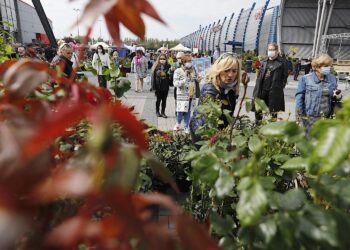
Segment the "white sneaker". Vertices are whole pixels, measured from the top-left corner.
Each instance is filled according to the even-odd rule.
[[[184,131],[185,132],[183,133],[190,134],[190,132],[189,128],[185,128]]]
[[[180,125],[178,124],[176,124],[173,129],[175,131],[179,131],[180,129]]]

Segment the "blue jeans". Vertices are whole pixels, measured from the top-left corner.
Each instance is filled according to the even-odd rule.
[[[185,126],[185,128],[189,128],[189,124],[191,112],[189,111],[187,112],[177,112],[176,115],[176,120],[177,124],[181,124],[182,120],[184,120]]]
[[[189,128],[190,117],[191,115],[191,102],[192,102],[190,99],[189,108],[188,112],[176,112],[176,120],[177,124],[181,124],[182,120],[184,120],[186,130],[187,129]]]

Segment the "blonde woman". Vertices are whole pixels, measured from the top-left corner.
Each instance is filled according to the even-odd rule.
[[[199,102],[199,104],[202,104],[208,95],[212,100],[216,99],[221,101],[221,106],[222,114],[220,118],[223,122],[218,129],[222,129],[228,126],[228,122],[223,112],[225,110],[229,110],[231,116],[233,115],[239,93],[239,89],[241,80],[241,64],[238,58],[228,53],[224,53],[218,58],[212,66],[206,78],[207,83],[202,87]],[[200,140],[200,137],[195,134],[197,129],[205,124],[205,115],[202,115],[195,111],[190,123],[190,130],[193,142]],[[249,77],[247,77],[246,73],[242,73],[242,82],[245,86],[249,81]]]
[[[301,122],[307,129],[311,128],[316,121],[322,117],[329,117],[333,114],[332,102],[332,98],[341,98],[340,91],[336,91],[337,87],[337,81],[335,76],[331,74],[331,67],[333,63],[333,60],[329,55],[323,54],[313,60],[312,63],[313,72],[302,77],[298,83],[298,88],[296,92],[296,115],[297,121]]]
[[[73,48],[67,43],[63,43],[59,48],[59,54],[58,59],[52,61],[50,65],[53,69],[54,68],[58,65],[62,67],[62,70],[66,77],[69,79],[73,71],[73,63],[71,60],[73,53]]]

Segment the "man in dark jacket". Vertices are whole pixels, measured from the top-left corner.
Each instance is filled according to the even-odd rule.
[[[268,59],[262,62],[262,65],[259,76],[256,81],[256,84],[253,93],[253,98],[258,98],[264,101],[268,107],[274,118],[277,118],[277,112],[281,111],[285,111],[284,88],[287,82],[288,74],[288,68],[285,60],[279,56],[278,51],[278,45],[274,43],[268,45]],[[255,114],[256,120],[262,120],[262,112],[255,110]]]

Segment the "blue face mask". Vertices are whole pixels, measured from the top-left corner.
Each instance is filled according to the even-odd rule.
[[[331,67],[321,67],[320,72],[322,75],[326,76],[330,74],[331,72]]]

